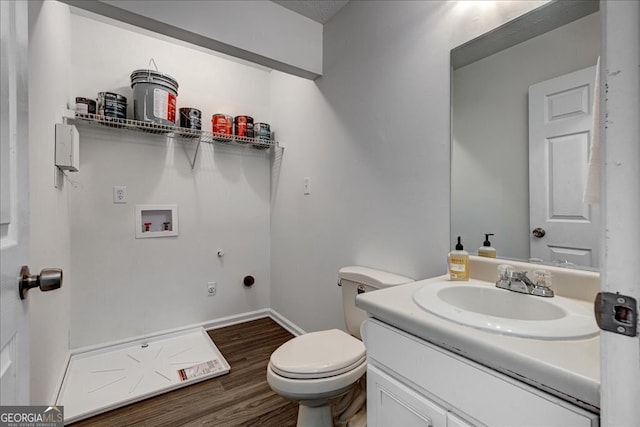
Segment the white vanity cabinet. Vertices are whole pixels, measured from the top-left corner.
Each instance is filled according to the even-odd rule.
[[[367,381],[368,427],[423,426],[443,427],[498,426],[566,427],[573,426],[595,427],[599,425],[598,416],[550,394],[535,388],[441,348],[375,319],[369,319],[365,325],[365,341],[367,346],[368,362]]]
[[[389,427],[393,426],[412,427],[471,427],[471,424],[467,423],[452,413],[388,375],[375,366],[369,365],[367,372],[367,399],[368,403],[367,422],[369,427]]]

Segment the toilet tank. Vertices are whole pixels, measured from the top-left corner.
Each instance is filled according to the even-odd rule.
[[[342,288],[343,308],[347,330],[352,335],[361,340],[360,327],[366,318],[366,312],[356,307],[355,302],[356,296],[360,293],[372,291],[398,285],[409,283],[414,281],[414,279],[392,273],[361,266],[350,266],[339,269],[339,282]]]

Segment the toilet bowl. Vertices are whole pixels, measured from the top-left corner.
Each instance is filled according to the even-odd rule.
[[[340,330],[331,330],[308,333],[285,343],[272,354],[267,370],[267,380],[272,390],[287,399],[299,403],[298,426],[332,426],[332,414],[328,401],[347,392],[366,372],[366,357],[365,348],[362,342]]]
[[[364,267],[344,267],[339,272],[339,283],[342,287],[343,303],[346,324],[351,336],[342,330],[334,329],[308,333],[289,340],[272,353],[267,369],[267,381],[274,392],[289,400],[299,403],[297,426],[302,427],[332,427],[333,421],[329,401],[348,392],[353,386],[366,372],[366,349],[360,338],[360,326],[366,318],[366,313],[355,306],[355,297],[360,293],[396,285],[412,282],[410,278]]]

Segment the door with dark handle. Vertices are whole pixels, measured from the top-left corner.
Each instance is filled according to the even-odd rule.
[[[532,235],[537,238],[541,238],[545,236],[546,233],[544,229],[540,227],[538,227],[533,230],[532,231]]]
[[[28,290],[35,287],[39,287],[43,292],[57,289],[61,287],[63,279],[63,273],[61,269],[55,268],[48,268],[42,269],[39,275],[31,274],[28,266],[22,266],[18,280],[19,294],[21,299],[25,299]]]

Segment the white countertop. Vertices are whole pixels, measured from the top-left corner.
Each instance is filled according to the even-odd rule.
[[[466,357],[502,373],[562,398],[588,410],[598,412],[600,405],[599,391],[600,387],[599,336],[588,339],[564,341],[560,340],[555,341],[524,338],[497,334],[454,323],[436,316],[424,310],[413,302],[413,292],[430,283],[449,279],[447,275],[362,294],[356,298],[356,305],[366,311],[373,317],[457,354]],[[587,307],[591,306],[589,302],[577,301]]]

